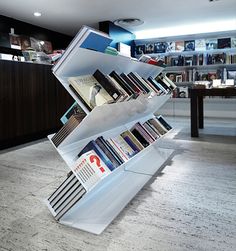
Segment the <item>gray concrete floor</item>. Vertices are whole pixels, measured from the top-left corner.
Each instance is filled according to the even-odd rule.
[[[51,145],[46,139],[0,152],[0,250],[25,251],[42,250],[46,251],[75,250],[110,250],[114,251],[133,250],[178,251],[191,250],[212,250],[217,251],[236,250],[236,126],[235,121],[228,121],[206,120],[206,129],[200,131],[200,138],[192,139],[189,135],[189,121],[181,118],[168,118],[175,128],[161,143],[163,147],[174,149],[174,157],[168,161],[162,172],[154,176],[151,180],[127,206],[106,230],[99,236],[61,225],[54,220],[43,201],[62,181],[69,170]]]

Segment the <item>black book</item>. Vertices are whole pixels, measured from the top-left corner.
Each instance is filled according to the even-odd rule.
[[[115,101],[120,98],[120,97],[122,94],[114,85],[112,81],[105,75],[100,71],[98,70],[97,69],[93,75],[95,78],[103,87],[108,93]]]
[[[157,93],[160,94],[160,90],[159,90],[151,83],[149,82],[151,81],[146,80],[148,79],[142,78],[144,82],[145,81],[147,84],[148,86],[149,84],[150,88],[152,88],[154,91],[155,92]]]
[[[118,83],[128,94],[128,95],[132,96],[130,95],[134,95],[134,93],[132,89],[131,88],[116,71],[112,71],[109,75],[115,79]]]
[[[166,91],[167,89],[167,93],[168,92],[173,90],[168,86],[167,86],[166,82],[165,84],[164,82],[160,76],[157,76],[157,82],[161,84]]]
[[[151,91],[141,82],[143,81],[139,81],[141,80],[132,72],[131,71],[128,75],[131,79],[135,81],[142,89],[143,91],[144,89],[145,93],[149,93]]]
[[[150,144],[149,143],[140,133],[137,129],[133,128],[131,131],[131,132],[139,141],[144,147],[146,147]]]
[[[172,129],[172,127],[168,124],[170,123],[166,123],[168,122],[160,115],[156,117],[160,122],[168,131]]]
[[[120,75],[124,80],[125,81],[126,81],[133,90],[135,92],[139,94],[143,93],[143,91],[139,86],[135,84],[136,83],[132,81],[125,73],[121,73]]]
[[[160,90],[162,92],[166,94],[167,93],[169,92],[159,83],[154,79],[155,78],[150,77],[149,76],[148,81],[154,85],[155,87],[156,85],[156,88]]]

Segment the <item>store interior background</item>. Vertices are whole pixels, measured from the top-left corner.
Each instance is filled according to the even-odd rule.
[[[0,106],[1,116],[9,123],[0,122],[2,151],[0,153],[1,209],[0,220],[1,224],[0,237],[0,250],[88,250],[166,250],[217,250],[235,250],[236,246],[235,238],[236,232],[235,222],[236,192],[236,161],[235,157],[236,131],[236,99],[229,104],[219,105],[211,104],[206,114],[205,126],[199,139],[190,138],[189,100],[171,101],[158,112],[166,115],[174,129],[162,143],[163,147],[174,149],[175,155],[166,165],[162,172],[157,174],[104,232],[101,236],[92,236],[84,232],[57,224],[44,205],[42,200],[62,181],[68,170],[65,164],[46,138],[47,134],[54,132],[61,126],[59,119],[73,101],[58,83],[48,77],[42,90],[47,90],[46,85],[54,81],[50,91],[56,95],[45,101],[41,95],[36,107],[23,106],[24,113],[15,102],[8,110]],[[176,2],[172,0],[124,1],[111,1],[107,0],[95,1],[80,0],[42,1],[21,0],[9,1],[0,0],[0,32],[7,33],[14,27],[16,34],[35,35],[42,39],[52,41],[56,49],[65,49],[83,24],[99,30],[99,22],[108,21],[112,22],[122,18],[138,18],[144,21],[143,25],[130,27],[122,26],[127,32],[135,33],[141,30],[158,29],[168,31],[174,30],[181,33],[184,27],[207,23],[218,29],[212,33],[212,27],[202,33],[224,36],[236,35],[236,0],[218,0],[214,1],[204,0],[180,0]],[[28,108],[40,114],[40,123],[28,125]],[[15,85],[9,84],[9,94],[14,93],[13,100],[18,94],[13,91]],[[196,29],[192,29],[192,33],[173,35],[194,36]],[[33,17],[35,11],[42,12],[42,17]],[[163,33],[162,39],[169,37],[171,33]],[[49,75],[50,69],[41,69]],[[32,94],[28,93],[21,98],[27,98]],[[157,39],[160,33],[152,33]],[[32,68],[33,74],[39,70]],[[12,117],[15,108],[19,109]],[[11,148],[7,148],[17,144],[21,145]],[[32,115],[31,119],[39,119]]]

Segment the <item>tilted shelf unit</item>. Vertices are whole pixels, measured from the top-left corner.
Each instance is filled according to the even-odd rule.
[[[90,141],[102,135],[105,139],[117,135],[126,130],[131,128],[135,123],[139,121],[143,122],[148,119],[153,117],[155,112],[170,98],[170,95],[160,96],[155,96],[149,99],[143,97],[125,102],[104,105],[95,107],[90,113],[83,104],[69,88],[68,77],[82,75],[93,74],[96,69],[101,70],[104,74],[108,74],[114,70],[120,73],[138,72],[143,77],[155,76],[162,71],[162,68],[131,60],[122,56],[114,56],[90,50],[79,48],[74,41],[73,49],[69,50],[61,61],[52,69],[55,75],[70,94],[86,112],[87,115],[80,124],[56,149],[65,162],[70,167],[75,164],[76,156],[85,145]],[[172,154],[172,150],[159,147],[159,140],[150,145],[113,171],[90,190],[59,220],[60,223],[93,233],[100,234],[111,222],[157,171]],[[53,214],[55,213],[47,200],[48,207]],[[50,141],[53,134],[49,136]]]

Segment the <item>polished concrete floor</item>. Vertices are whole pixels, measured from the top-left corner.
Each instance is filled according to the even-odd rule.
[[[206,128],[200,132],[200,137],[193,139],[189,136],[189,121],[182,118],[168,118],[175,128],[161,141],[162,147],[174,149],[173,157],[166,164],[165,168],[154,176],[151,180],[127,206],[104,232],[99,236],[61,225],[55,221],[44,203],[44,199],[52,192],[63,179],[68,170],[65,164],[47,139],[0,152],[0,250],[23,251],[55,251],[90,250],[103,251],[107,250],[116,251],[130,250],[179,251],[191,250],[202,251],[236,251],[236,125],[235,121],[206,120]]]

